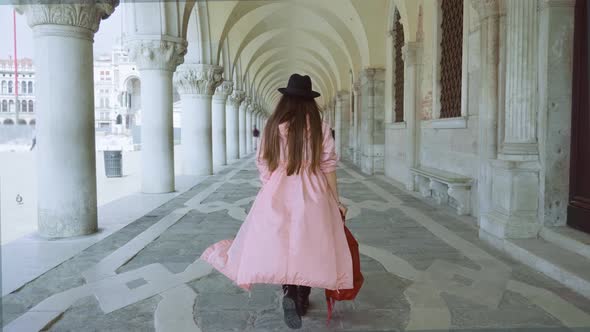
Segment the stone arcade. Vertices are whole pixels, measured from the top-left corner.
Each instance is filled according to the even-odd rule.
[[[504,291],[520,294],[566,326],[590,326],[588,310],[578,309],[588,300],[579,298],[571,303],[535,281],[530,284],[510,274],[521,267],[487,253],[488,245],[545,274],[586,297],[590,297],[590,235],[590,166],[588,144],[588,89],[588,8],[579,0],[349,0],[124,2],[89,0],[79,4],[48,4],[37,0],[15,5],[34,31],[36,52],[37,141],[39,234],[47,238],[72,237],[97,233],[96,178],[94,152],[92,47],[93,35],[115,10],[123,11],[125,44],[139,71],[141,83],[142,127],[142,193],[163,194],[175,191],[172,109],[173,88],[179,92],[182,104],[181,175],[208,176],[198,194],[164,216],[167,227],[146,230],[154,239],[183,222],[184,215],[225,213],[240,221],[253,194],[243,188],[258,188],[250,159],[256,147],[252,135],[253,128],[262,128],[281,95],[277,91],[294,71],[311,75],[325,119],[334,130],[341,165],[343,195],[351,208],[351,219],[376,214],[383,220],[360,220],[357,230],[366,264],[380,263],[388,277],[394,274],[413,284],[402,288],[411,308],[405,328],[448,328],[460,326],[453,318],[454,307],[444,292],[496,309],[511,296]],[[212,272],[192,259],[174,273],[155,262],[118,273],[126,258],[143,257],[138,248],[131,246],[119,253],[115,251],[85,272],[86,284],[35,303],[39,312],[59,302],[63,307],[42,317],[32,311],[15,313],[8,331],[23,326],[44,327],[83,296],[96,295],[104,314],[159,294],[163,297],[155,314],[156,331],[175,326],[170,312],[176,296],[190,306],[199,295],[189,290],[164,291],[163,283],[181,287]],[[441,259],[424,268],[391,253],[395,244],[377,239],[398,232],[399,218],[418,223],[425,234],[434,234],[431,240],[407,246],[439,246],[440,239],[471,262],[448,262]],[[204,200],[210,195],[231,195],[229,187],[249,192],[234,202]],[[121,287],[132,296],[125,302],[99,290],[104,286]],[[464,223],[476,230],[467,240],[449,230]],[[125,284],[143,276],[146,284],[135,291]],[[454,217],[438,222],[430,210]],[[220,225],[202,231],[225,234]],[[393,207],[399,215],[391,218],[384,212]],[[179,323],[193,312],[177,313]],[[100,275],[102,266],[108,267],[108,277]],[[192,320],[184,329],[198,328]],[[379,226],[390,233],[374,232]],[[480,264],[480,272],[468,264]]]

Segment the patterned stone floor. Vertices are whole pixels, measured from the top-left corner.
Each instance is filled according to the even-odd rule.
[[[253,160],[245,160],[232,165],[84,251],[16,291],[2,298],[2,325],[5,331],[201,331],[286,331],[282,318],[279,286],[257,285],[251,293],[244,292],[198,259],[202,251],[213,242],[234,236],[251,205],[260,186]],[[366,284],[355,302],[338,303],[332,322],[326,325],[326,308],[322,290],[313,289],[311,310],[304,320],[303,331],[585,331],[590,327],[590,301],[538,273],[513,261],[479,241],[473,219],[455,217],[451,211],[423,201],[380,176],[366,177],[349,164],[341,164],[338,173],[341,196],[350,209],[347,223],[361,244],[361,261]]]

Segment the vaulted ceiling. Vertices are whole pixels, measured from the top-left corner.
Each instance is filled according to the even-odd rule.
[[[409,17],[416,17],[417,9],[415,0],[236,0],[232,1],[186,1],[174,16],[169,14],[175,7],[165,3],[168,18],[159,23],[174,26],[172,17],[176,16],[182,31],[181,38],[186,38],[189,44],[185,62],[204,63],[224,66],[225,79],[234,81],[237,89],[245,90],[267,109],[271,109],[281,95],[275,89],[285,85],[290,74],[296,72],[309,75],[312,79],[315,89],[322,93],[319,103],[326,103],[341,90],[349,90],[352,81],[361,69],[372,67],[385,67],[388,47],[387,33],[391,28],[394,8],[400,11],[407,41],[411,41],[415,35],[415,25],[407,21]]]

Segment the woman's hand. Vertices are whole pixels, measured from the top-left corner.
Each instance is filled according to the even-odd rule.
[[[346,216],[348,209],[346,206],[342,205],[342,203],[339,203],[338,207],[339,207],[340,212],[343,217],[347,217]]]

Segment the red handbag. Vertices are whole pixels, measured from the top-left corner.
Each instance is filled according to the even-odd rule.
[[[347,227],[343,224],[344,229],[348,245],[351,253],[353,272],[353,289],[335,290],[330,290],[326,289],[325,292],[328,310],[328,324],[331,319],[333,308],[336,301],[354,300],[359,292],[364,281],[364,278],[361,272],[360,265],[360,256],[358,243]],[[344,224],[345,218],[342,216]]]

